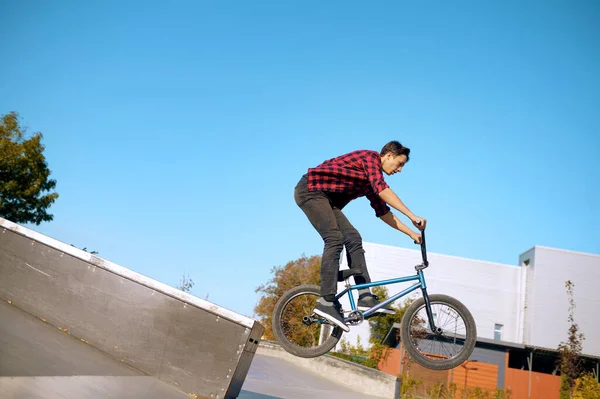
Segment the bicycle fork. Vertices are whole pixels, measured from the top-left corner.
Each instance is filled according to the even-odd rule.
[[[431,306],[430,300],[427,293],[427,288],[422,268],[418,266],[417,269],[417,274],[419,278],[421,285],[422,294],[425,302],[425,306],[426,312],[431,330],[436,334],[440,334],[442,331],[442,329],[436,326]]]

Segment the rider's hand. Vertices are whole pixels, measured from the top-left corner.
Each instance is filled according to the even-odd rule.
[[[412,218],[413,225],[422,231],[425,229],[427,221],[426,219],[418,216],[414,216],[413,220]]]
[[[414,243],[415,242],[417,244],[421,244],[421,234],[413,232],[411,232],[410,236]]]

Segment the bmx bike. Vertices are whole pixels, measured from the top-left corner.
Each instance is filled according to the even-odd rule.
[[[423,270],[429,266],[427,258],[425,239],[425,231],[422,231],[421,250],[423,263],[415,266],[416,274],[408,276],[356,285],[350,285],[349,278],[361,272],[352,268],[338,271],[338,281],[345,281],[346,289],[335,296],[337,301],[347,293],[351,309],[347,311],[340,309],[348,326],[355,326],[372,317],[379,316],[377,310],[420,288],[423,295],[412,302],[401,319],[400,337],[404,347],[413,360],[424,367],[435,370],[447,370],[458,366],[468,359],[475,347],[477,336],[476,326],[473,316],[464,304],[452,297],[440,294],[428,294]],[[344,331],[313,312],[320,295],[320,287],[315,285],[300,285],[285,292],[274,307],[272,327],[275,337],[284,349],[295,356],[307,358],[322,356],[336,346]],[[413,285],[394,295],[375,306],[365,311],[358,310],[352,291],[367,288],[405,282],[416,281]]]

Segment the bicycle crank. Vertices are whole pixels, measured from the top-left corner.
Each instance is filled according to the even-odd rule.
[[[353,326],[361,324],[364,320],[364,319],[363,315],[361,311],[355,310],[357,311],[352,311],[345,320],[348,324],[353,325]]]

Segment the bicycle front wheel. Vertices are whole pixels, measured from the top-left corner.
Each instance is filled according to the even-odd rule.
[[[313,285],[302,285],[293,288],[283,294],[274,308],[272,328],[277,340],[285,350],[296,356],[306,358],[318,357],[330,351],[338,342],[344,331],[339,327],[333,326],[317,315],[313,311],[320,296],[320,287]]]
[[[407,310],[401,322],[401,338],[404,347],[412,359],[424,367],[435,370],[447,370],[458,366],[468,359],[476,344],[477,334],[475,322],[470,312],[461,302],[454,298],[446,295],[433,294],[429,296],[435,327],[441,329],[437,331],[432,331],[427,314],[424,298],[420,298],[411,304]]]

